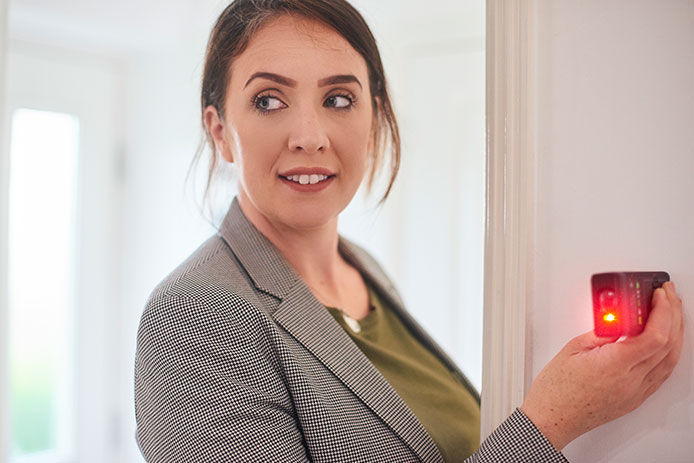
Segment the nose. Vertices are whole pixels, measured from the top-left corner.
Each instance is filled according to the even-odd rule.
[[[321,122],[318,112],[312,108],[304,108],[299,113],[296,121],[293,125],[289,136],[288,143],[289,150],[293,152],[305,152],[309,153],[322,152],[329,148],[329,138]]]

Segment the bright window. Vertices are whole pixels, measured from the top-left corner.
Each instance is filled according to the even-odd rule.
[[[10,155],[9,242],[9,287],[10,449],[12,462],[60,462],[68,460],[72,452],[75,402],[74,392],[75,372],[73,343],[76,317],[74,296],[76,255],[75,250],[76,183],[78,172],[79,122],[76,117],[67,114],[18,108],[12,115]]]

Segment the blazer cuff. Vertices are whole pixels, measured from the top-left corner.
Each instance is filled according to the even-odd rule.
[[[517,409],[482,443],[478,452],[479,461],[486,462],[492,462],[505,461],[517,463],[569,463],[562,453],[557,450],[553,446],[534,424],[520,409]]]

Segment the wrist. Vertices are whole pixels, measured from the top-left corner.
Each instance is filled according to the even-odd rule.
[[[563,417],[553,413],[544,413],[535,409],[524,402],[519,408],[522,413],[527,417],[540,432],[552,445],[557,451],[561,452],[566,445],[573,440],[566,428],[568,424]]]

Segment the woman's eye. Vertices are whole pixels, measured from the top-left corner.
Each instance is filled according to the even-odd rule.
[[[352,99],[348,96],[344,95],[334,95],[327,98],[324,105],[340,109],[345,109],[350,107],[353,103]]]
[[[265,111],[271,111],[281,109],[287,106],[282,101],[277,98],[272,96],[267,95],[257,97],[255,101],[255,106],[258,110]]]

